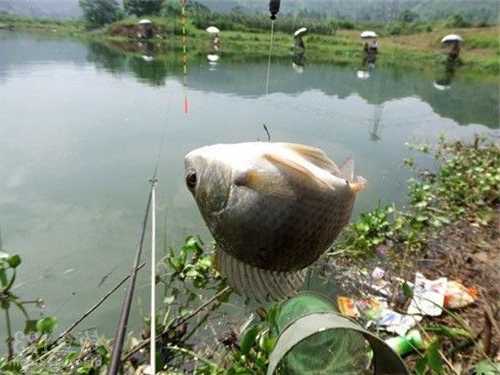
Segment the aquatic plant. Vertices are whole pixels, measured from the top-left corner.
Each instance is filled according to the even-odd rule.
[[[373,255],[377,248],[388,243],[393,247],[403,247],[403,251],[413,251],[421,249],[427,238],[433,235],[433,231],[460,219],[466,219],[474,226],[488,225],[494,219],[496,206],[500,203],[500,148],[495,144],[477,136],[471,145],[459,141],[449,142],[443,139],[433,148],[428,145],[408,145],[421,153],[429,154],[440,164],[436,173],[427,170],[419,171],[412,160],[405,160],[405,165],[415,170],[419,177],[410,180],[408,193],[410,208],[406,211],[397,211],[393,206],[379,207],[369,212],[361,214],[359,220],[347,228],[343,237],[331,252],[335,254],[344,252],[350,255],[363,256]]]

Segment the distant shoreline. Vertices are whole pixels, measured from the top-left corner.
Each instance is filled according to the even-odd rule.
[[[379,38],[380,52],[377,59],[377,65],[429,70],[441,69],[446,59],[446,52],[439,41],[445,34],[458,33],[464,37],[465,41],[462,51],[460,73],[469,78],[500,82],[500,42],[498,38],[500,34],[500,26],[473,28],[451,29],[436,26],[432,31],[405,35],[389,36],[383,35]],[[127,46],[146,41],[128,37],[131,28],[135,27],[137,18],[128,18],[95,30],[87,30],[82,21],[59,21],[0,16],[0,30],[27,31],[58,36],[67,36],[93,40],[124,47],[124,52],[130,52]],[[360,66],[363,57],[362,42],[359,36],[360,30],[341,30],[336,31],[334,35],[326,35],[310,33],[304,38],[306,49],[305,56],[307,63],[328,63]],[[269,31],[221,31],[222,52],[228,55],[254,58],[267,57],[269,52]],[[157,29],[155,37],[147,41],[155,45],[159,54],[181,48],[181,40],[177,20],[164,17],[151,17]],[[206,32],[189,25],[188,30],[188,47],[191,53],[204,54],[210,50],[209,38]],[[274,38],[273,58],[291,58],[293,39],[291,35],[281,32],[278,21]]]

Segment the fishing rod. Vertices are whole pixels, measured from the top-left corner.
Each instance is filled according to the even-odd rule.
[[[136,278],[144,243],[145,235],[154,189],[156,182],[156,173],[151,181],[151,187],[149,192],[139,241],[129,283],[127,289],[125,297],[122,304],[119,322],[116,330],[115,337],[113,341],[113,347],[110,366],[108,371],[108,375],[116,375],[121,367],[121,357],[124,340],[126,333],[132,300],[135,288]]]
[[[151,204],[152,208],[151,215],[151,279],[150,284],[151,289],[150,314],[150,337],[156,338],[156,189],[157,179],[153,179],[151,183],[152,184],[151,193]],[[156,374],[156,340],[152,339],[150,346],[150,374]]]

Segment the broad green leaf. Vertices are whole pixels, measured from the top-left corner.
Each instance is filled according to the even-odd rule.
[[[474,374],[477,375],[496,375],[500,374],[500,363],[495,363],[490,360],[482,360],[474,366]]]
[[[28,334],[33,333],[37,331],[37,320],[26,320],[25,324],[24,333],[24,334]]]
[[[13,255],[8,258],[7,259],[8,264],[13,268],[17,268],[21,263],[21,257],[18,255]]]
[[[37,321],[36,326],[36,330],[41,334],[51,334],[56,326],[57,322],[56,318],[49,316],[48,316]]]
[[[6,274],[6,270],[2,268],[0,268],[0,284],[2,287],[6,287],[8,283],[7,275]]]
[[[243,336],[241,337],[240,344],[240,352],[244,355],[248,354],[255,342],[257,336],[259,332],[259,327],[257,326],[253,326],[244,332]]]
[[[444,370],[443,367],[443,363],[439,353],[440,344],[439,340],[434,340],[436,341],[432,342],[426,352],[426,355],[428,359],[428,363],[429,367],[430,368],[435,372],[433,373],[442,374]]]

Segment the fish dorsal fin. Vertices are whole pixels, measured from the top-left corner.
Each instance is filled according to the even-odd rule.
[[[352,158],[348,158],[341,166],[340,168],[340,172],[341,176],[350,182],[353,182],[354,178],[354,161]]]
[[[300,144],[286,143],[282,143],[282,145],[292,150],[298,154],[302,157],[318,167],[324,169],[337,176],[341,175],[340,174],[340,170],[338,167],[321,149]]]
[[[264,154],[263,158],[274,166],[281,172],[281,177],[274,171],[269,171],[257,168],[249,170],[243,173],[235,179],[236,186],[244,186],[256,191],[266,194],[278,196],[291,199],[297,199],[304,191],[322,191],[330,188],[328,184],[319,178],[307,168],[292,160],[281,156],[269,154]]]

